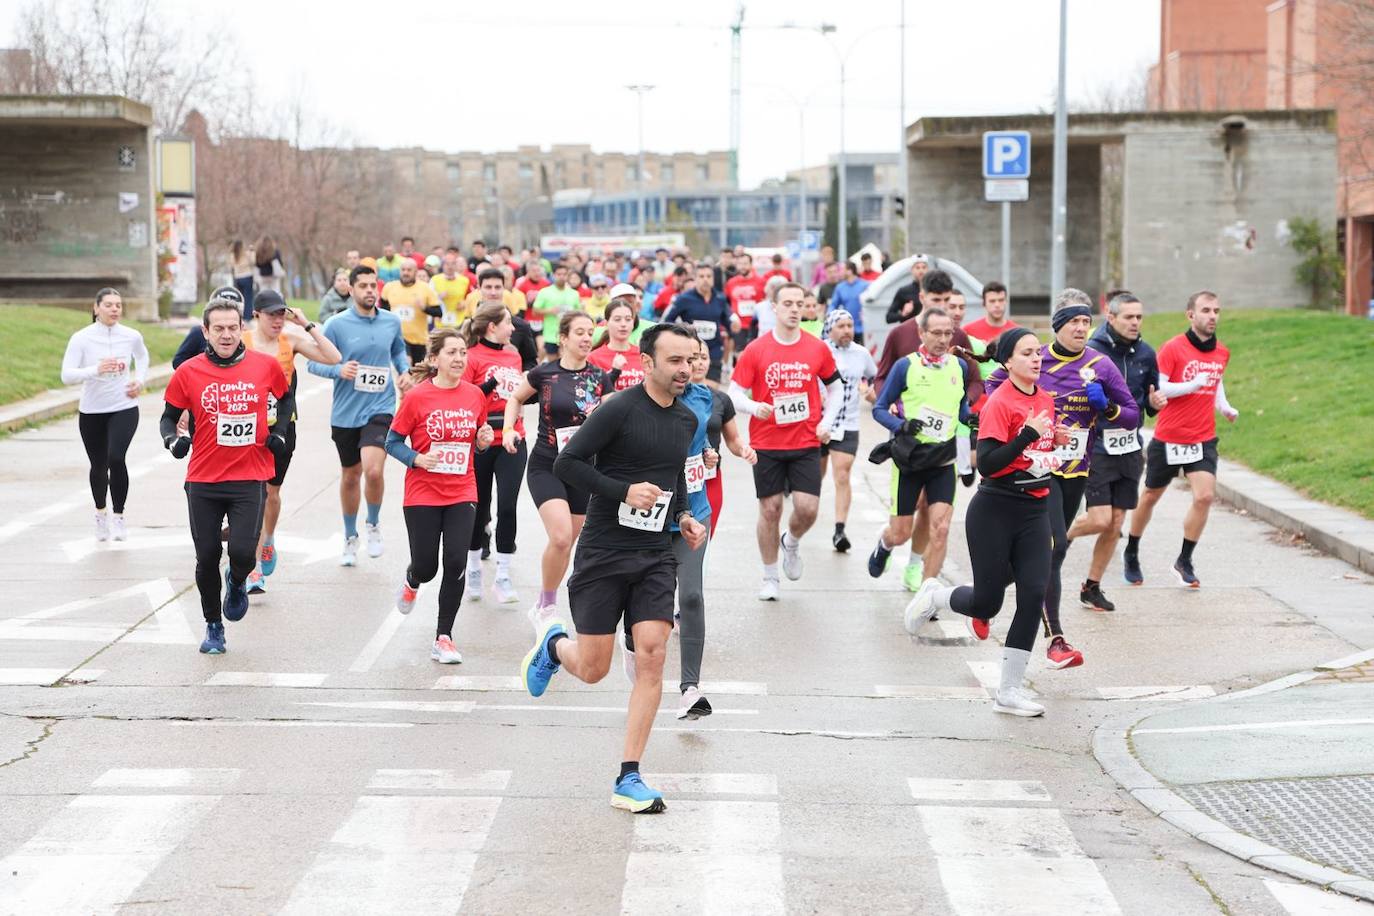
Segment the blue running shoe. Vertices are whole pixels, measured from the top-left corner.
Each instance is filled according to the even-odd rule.
[[[553,675],[559,671],[560,665],[553,658],[549,648],[550,642],[555,636],[566,635],[566,630],[559,620],[551,620],[545,626],[535,645],[525,657],[521,666],[521,679],[531,696],[538,697],[544,693]]]
[[[246,581],[246,590],[248,594],[266,594],[264,574],[254,569],[254,572],[250,573]]]
[[[226,567],[224,579],[225,583],[225,592],[222,607],[222,615],[231,622],[237,622],[243,619],[246,614],[249,604],[245,583],[233,584],[229,571]]]
[[[1143,574],[1139,562],[1138,556],[1130,553],[1125,553],[1123,556],[1123,578],[1126,583],[1133,586],[1138,586],[1143,584]]]
[[[620,779],[615,786],[611,802],[612,806],[637,814],[646,814],[661,813],[667,809],[662,794],[646,785],[638,772],[631,772]]]
[[[891,549],[885,548],[880,538],[869,558],[867,563],[869,575],[874,578],[880,578],[887,568],[891,554]]]
[[[265,577],[272,575],[274,573],[277,563],[277,554],[274,544],[270,543],[264,544],[260,553],[260,564],[261,574]]]
[[[225,632],[223,623],[208,623],[206,627],[206,636],[200,647],[200,653],[205,654],[217,655],[226,653]]]

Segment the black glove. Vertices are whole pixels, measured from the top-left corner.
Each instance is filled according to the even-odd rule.
[[[289,451],[287,442],[284,437],[275,432],[271,432],[266,441],[266,445],[269,450],[275,457],[282,458],[286,457]]]
[[[915,418],[905,420],[903,431],[908,434],[915,435],[921,432],[924,426],[923,420]]]
[[[979,426],[979,414],[973,413],[969,418],[965,424],[972,433],[977,433]]]
[[[184,436],[168,436],[164,438],[164,447],[167,448],[174,458],[179,460],[185,458],[190,451],[191,443],[191,438]]]

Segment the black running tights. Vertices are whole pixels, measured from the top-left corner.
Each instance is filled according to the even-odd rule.
[[[439,574],[441,541],[443,574],[439,591],[436,636],[452,636],[452,630],[465,589],[466,552],[471,541],[477,506],[473,503],[459,503],[445,506],[404,506],[403,511],[408,533],[411,560],[406,572],[407,581],[413,588],[432,580]]]
[[[965,521],[974,585],[955,588],[950,600],[952,609],[962,615],[985,619],[995,617],[1000,610],[1007,585],[1016,585],[1016,608],[1006,641],[1006,647],[1029,651],[1034,644],[1050,566],[1050,522],[1045,499],[1034,499],[981,487],[970,502]]]
[[[78,421],[79,432],[90,463],[89,482],[96,509],[105,510],[107,491],[111,499],[115,515],[123,514],[129,488],[128,471],[125,458],[138,425],[139,410],[136,406],[110,413],[80,413]]]
[[[1046,635],[1050,637],[1064,635],[1060,620],[1060,611],[1062,592],[1061,571],[1069,545],[1067,533],[1080,506],[1087,483],[1087,476],[1068,478],[1050,475],[1050,493],[1046,499],[1051,531],[1051,561],[1049,577],[1043,604],[1043,619]]]
[[[215,483],[186,482],[190,529],[196,556],[195,578],[201,600],[203,615],[208,624],[221,621],[221,526],[227,518],[229,528],[228,553],[231,578],[243,584],[255,565],[265,494],[265,483],[258,481],[231,481]]]
[[[515,454],[508,453],[502,445],[494,444],[484,451],[476,454],[474,464],[478,495],[473,533],[469,549],[476,550],[482,547],[484,531],[490,520],[494,477],[496,490],[496,549],[498,553],[511,554],[515,552],[516,542],[518,498],[524,476],[527,457],[526,444],[522,439]]]

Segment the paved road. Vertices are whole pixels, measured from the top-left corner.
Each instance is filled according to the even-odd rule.
[[[0,912],[132,912],[510,912],[535,908],[581,913],[741,912],[1275,914],[1345,904],[1200,844],[1148,813],[1104,774],[1089,750],[1094,726],[1118,713],[1250,686],[1374,644],[1366,580],[1339,563],[1277,540],[1270,529],[1226,510],[1217,512],[1196,558],[1206,589],[1189,594],[1166,584],[1185,499],[1171,492],[1144,544],[1145,588],[1109,587],[1116,615],[1065,608],[1070,637],[1088,658],[1084,668],[1054,673],[1037,657],[1030,676],[1050,711],[1039,721],[993,715],[984,688],[997,677],[998,645],[974,645],[937,621],[915,640],[903,632],[897,568],[879,583],[867,578],[862,561],[885,512],[886,470],[864,464],[850,525],[857,552],[842,557],[829,550],[830,506],[803,547],[807,570],[775,606],[757,603],[752,493],[743,464],[726,460],[726,508],[709,563],[706,689],[719,714],[692,725],[663,714],[643,768],[670,799],[666,816],[633,818],[608,807],[627,689],[620,672],[589,688],[562,674],[540,702],[515,689],[516,666],[531,640],[523,609],[533,596],[542,529],[523,494],[518,605],[465,604],[455,636],[466,662],[443,668],[428,660],[436,591],[427,590],[408,619],[389,609],[405,557],[398,465],[389,466],[385,556],[338,569],[337,467],[328,437],[326,387],[304,376],[301,447],[287,483],[279,570],[244,622],[229,625],[227,656],[203,657],[179,467],[159,449],[151,397],[132,453],[131,539],[122,545],[94,543],[74,420],[0,440],[1,523],[0,684],[0,763]],[[952,559],[959,581],[969,567],[958,520]],[[1086,567],[1086,549],[1071,552],[1065,581],[1075,585]]]

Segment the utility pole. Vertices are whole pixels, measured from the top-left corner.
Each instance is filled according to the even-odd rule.
[[[731,77],[730,100],[729,145],[729,182],[732,189],[738,187],[738,162],[741,128],[741,42],[745,8],[742,2],[738,4],[736,20],[731,26]]]
[[[646,233],[645,159],[644,154],[643,115],[643,102],[644,94],[654,89],[654,85],[644,84],[633,84],[625,87],[636,93],[637,99],[638,123],[638,155],[637,176],[638,202],[638,233],[642,238]]]
[[[906,124],[905,95],[906,73],[906,33],[905,0],[898,0],[900,11],[900,26],[899,39],[900,43],[899,96],[899,142],[898,147],[899,155],[900,195],[905,202],[910,199],[909,188],[908,155],[905,132]],[[909,248],[908,234],[905,224],[902,228],[903,250],[893,255],[898,258],[904,255]]]
[[[1052,236],[1050,300],[1066,286],[1066,212],[1067,144],[1066,68],[1067,22],[1067,0],[1060,0],[1058,67],[1058,82],[1054,126],[1053,170],[1052,197]]]

